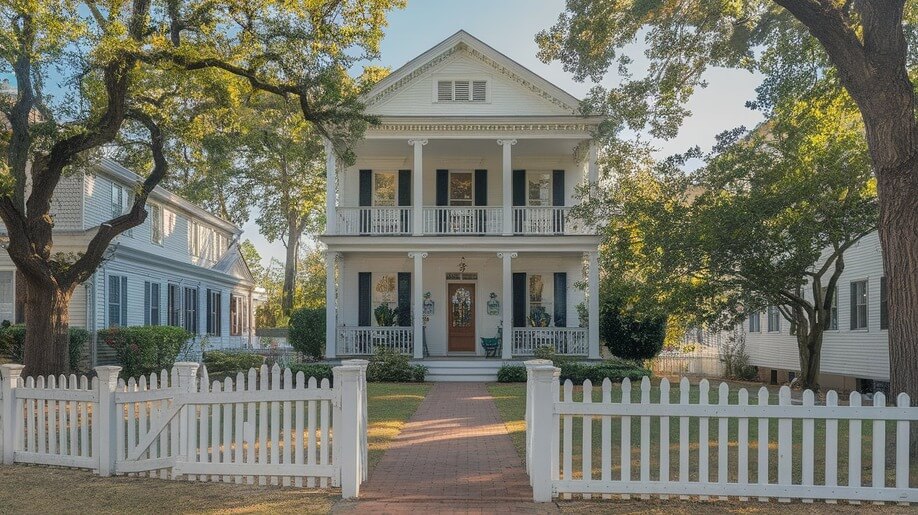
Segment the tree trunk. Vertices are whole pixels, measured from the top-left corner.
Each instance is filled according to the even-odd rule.
[[[819,324],[813,324],[810,330],[805,333],[801,332],[797,333],[797,339],[800,364],[800,375],[797,380],[797,385],[802,389],[808,389],[818,392],[820,388],[818,383],[819,377],[821,358],[821,349],[823,341],[823,330]]]
[[[288,224],[288,234],[286,252],[283,288],[282,291],[282,311],[284,315],[289,316],[293,308],[295,288],[296,284],[298,250],[301,234],[295,224]]]
[[[26,287],[25,312],[26,332],[23,352],[24,376],[41,376],[70,374],[69,347],[69,304],[74,290],[63,291],[55,286],[40,282],[27,280]]]

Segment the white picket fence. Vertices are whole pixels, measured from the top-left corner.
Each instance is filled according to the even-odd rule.
[[[125,382],[117,377],[121,367],[99,366],[91,383],[84,377],[21,378],[21,365],[2,365],[2,388],[0,392],[0,448],[5,464],[26,463],[90,469],[103,476],[126,474],[181,480],[328,488],[340,486],[343,498],[357,497],[366,473],[366,360],[352,360],[333,369],[334,389],[325,378],[320,382],[288,369],[261,367],[225,380],[210,382],[205,368],[198,374],[198,363],[176,363],[172,370]]]
[[[745,388],[732,393],[725,382],[717,388],[716,402],[709,402],[710,386],[706,379],[697,384],[697,401],[690,402],[694,387],[684,377],[678,385],[678,402],[671,403],[670,383],[664,378],[656,389],[646,377],[640,382],[639,403],[632,403],[631,383],[626,379],[619,388],[606,379],[597,393],[589,381],[584,382],[581,401],[574,400],[574,387],[568,380],[562,387],[557,379],[560,370],[540,360],[527,361],[526,448],[527,463],[536,502],[549,502],[553,497],[630,495],[689,496],[787,501],[791,499],[860,502],[918,503],[918,488],[910,487],[909,425],[918,419],[918,408],[910,406],[908,395],[899,394],[896,406],[886,406],[884,395],[875,394],[872,406],[862,405],[862,395],[852,392],[847,405],[840,405],[837,393],[828,391],[824,405],[816,405],[813,391],[804,391],[800,403],[792,401],[789,387],[779,390],[777,404],[771,403],[768,389],[761,387],[753,404]],[[891,425],[890,442],[895,448],[887,457],[887,422]],[[869,469],[869,482],[863,479]],[[613,394],[622,400],[613,402]]]

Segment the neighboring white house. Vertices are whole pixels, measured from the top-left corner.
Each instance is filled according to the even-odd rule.
[[[886,283],[884,275],[880,242],[877,233],[873,232],[864,237],[844,254],[845,268],[839,280],[831,330],[826,331],[822,349],[820,386],[832,388],[868,390],[882,387],[889,379],[889,359],[887,325]],[[749,317],[743,325],[746,335],[746,349],[752,363],[760,368],[761,379],[775,383],[788,381],[799,368],[796,338],[790,334],[790,323],[772,308]]]
[[[99,329],[113,326],[172,325],[184,327],[194,334],[197,345],[204,339],[211,348],[249,347],[254,339],[253,297],[257,297],[252,276],[239,251],[238,240],[242,229],[209,213],[167,190],[157,187],[150,195],[147,205],[149,215],[143,224],[117,237],[110,246],[106,258],[92,278],[75,290],[70,307],[71,326],[87,328],[92,333]],[[132,191],[143,179],[112,160],[103,158],[89,168],[62,179],[53,198],[55,253],[74,253],[82,251],[102,223],[129,210],[133,202]],[[17,294],[15,267],[6,252],[0,254],[0,320],[23,322],[22,306]],[[91,347],[90,358],[93,365],[113,360],[113,351],[100,343]]]
[[[355,147],[357,159],[353,166],[339,167],[333,154],[328,159],[327,233],[320,238],[328,246],[327,354],[329,358],[371,354],[382,345],[416,357],[485,357],[482,338],[496,338],[502,326],[502,341],[495,354],[504,359],[530,356],[537,347],[553,346],[558,353],[599,359],[597,238],[595,231],[569,215],[578,198],[578,187],[597,182],[596,147],[591,145],[591,133],[601,118],[579,115],[579,100],[462,30],[391,73],[364,96],[370,113],[381,119]],[[393,327],[383,327],[376,315],[381,305],[401,313]],[[588,323],[577,316],[580,304],[589,314]]]

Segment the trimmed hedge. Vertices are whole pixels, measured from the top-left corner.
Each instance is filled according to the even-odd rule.
[[[246,372],[251,368],[258,368],[263,364],[265,360],[263,356],[257,354],[241,352],[226,352],[217,350],[205,352],[203,356],[203,362],[206,367],[210,378],[219,375],[225,376],[233,375],[237,372]]]
[[[170,369],[191,338],[191,334],[180,327],[166,326],[135,326],[98,330],[99,341],[114,349],[119,362],[122,367],[121,376],[127,378],[158,373],[164,369]]]
[[[367,370],[367,380],[371,382],[424,382],[428,368],[421,365],[412,365],[408,356],[386,348],[379,348],[370,361]]]
[[[527,375],[525,366],[513,365],[504,365],[498,370],[497,377],[497,381],[503,383],[522,382],[526,382],[527,378]]]
[[[0,327],[0,353],[7,354],[12,362],[21,364],[23,361],[23,353],[26,327],[20,323],[15,325],[8,325]],[[70,368],[72,372],[85,371],[80,369],[80,363],[82,359],[84,351],[89,340],[90,333],[85,329],[69,327],[69,356]]]
[[[656,317],[640,316],[623,309],[610,301],[602,305],[600,311],[599,327],[600,337],[612,354],[622,359],[639,361],[653,358],[662,350],[666,333],[666,317]]]
[[[645,368],[628,363],[615,361],[608,361],[597,364],[586,364],[574,362],[565,362],[558,365],[561,369],[560,380],[563,384],[567,380],[571,380],[575,384],[582,384],[584,380],[589,379],[593,385],[601,385],[604,379],[608,378],[613,382],[620,382],[626,377],[632,380],[638,380],[645,376],[651,377],[651,371]]]
[[[307,382],[310,377],[315,377],[318,383],[327,378],[330,382],[333,380],[332,369],[331,365],[308,363],[297,363],[289,365],[289,368],[295,377],[298,372],[303,372]]]
[[[325,350],[326,326],[326,308],[299,308],[290,314],[288,338],[290,345],[300,353],[317,359],[323,357]]]

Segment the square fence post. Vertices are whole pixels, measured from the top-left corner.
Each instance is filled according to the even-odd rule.
[[[545,359],[532,359],[524,362],[527,374],[526,393],[525,415],[524,419],[526,428],[525,454],[526,468],[528,474],[530,471],[532,434],[531,433],[531,422],[533,390],[532,371],[533,367],[539,366],[552,365],[552,361]],[[532,482],[531,475],[530,477],[530,485]]]
[[[342,366],[356,366],[360,368],[358,385],[360,390],[361,412],[362,416],[361,423],[358,434],[362,443],[360,449],[362,466],[361,475],[362,481],[366,481],[368,476],[368,444],[367,440],[368,426],[368,407],[367,390],[366,373],[369,361],[364,359],[348,359],[341,362]]]
[[[553,422],[554,400],[552,394],[556,368],[550,365],[538,365],[530,369],[533,384],[531,413],[532,427],[530,476],[533,489],[533,498],[535,502],[550,502],[552,498],[552,454],[554,447],[551,440],[554,433]]]
[[[17,403],[15,395],[15,390],[18,385],[24,365],[15,364],[5,364],[0,367],[0,375],[2,375],[2,404],[0,404],[0,433],[2,437],[0,441],[0,449],[2,449],[2,464],[13,464],[17,447],[17,442],[22,440],[17,438],[19,433],[21,413],[16,407]]]
[[[193,458],[195,449],[190,449],[190,431],[194,430],[195,421],[193,407],[183,406],[179,414],[179,428],[178,432],[179,442],[179,456],[176,457],[176,461],[193,461]],[[197,390],[197,372],[200,364],[193,362],[176,362],[173,366],[177,371],[179,385],[178,389],[185,393],[189,394]],[[189,410],[192,415],[189,417]],[[173,472],[173,478],[176,476]]]
[[[338,453],[337,459],[340,472],[340,480],[342,499],[358,498],[362,474],[361,438],[359,434],[361,430],[361,394],[359,385],[361,368],[357,366],[339,366],[333,368],[334,387],[339,405],[340,415],[339,419],[334,420],[334,438],[340,440],[336,449]]]
[[[121,414],[117,412],[114,394],[116,390],[119,372],[122,368],[118,366],[100,366],[95,368],[98,380],[98,415],[96,419],[98,432],[94,442],[99,462],[99,475],[103,477],[111,476],[115,469],[116,453],[116,436],[121,420]]]

